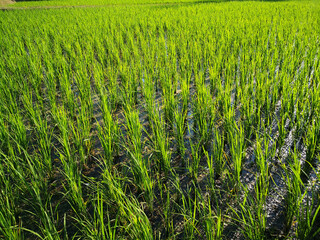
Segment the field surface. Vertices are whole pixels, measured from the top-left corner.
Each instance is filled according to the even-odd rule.
[[[0,15],[0,239],[220,239],[320,239],[320,61],[320,1],[242,1],[222,2],[186,0],[108,0],[35,1],[13,2],[1,0]]]

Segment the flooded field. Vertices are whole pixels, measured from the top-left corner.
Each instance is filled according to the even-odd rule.
[[[90,6],[74,7],[72,2],[66,8],[63,1],[18,2],[0,12],[0,239],[266,239],[318,239],[320,230],[320,168],[319,161],[320,121],[320,66],[319,62],[320,8],[318,1],[276,1],[272,2],[242,1],[223,2],[203,1],[121,1],[117,3],[99,0]]]

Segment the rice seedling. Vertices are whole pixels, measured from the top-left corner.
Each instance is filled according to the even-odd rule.
[[[115,155],[117,155],[118,150],[119,132],[119,128],[117,123],[112,119],[112,115],[108,109],[104,109],[104,121],[103,126],[99,125],[98,129],[99,133],[99,138],[101,143],[104,150],[104,152],[105,158],[104,158],[106,166],[111,167],[112,167],[113,163],[113,159]]]
[[[287,195],[285,196],[286,206],[286,231],[288,232],[290,229],[294,219],[299,210],[300,204],[304,196],[303,191],[303,183],[300,177],[301,175],[301,164],[297,153],[296,150],[292,154],[292,160],[289,164],[289,167],[283,165],[283,168],[285,172],[286,185],[287,189]]]
[[[151,125],[152,133],[152,144],[157,160],[160,169],[167,175],[170,169],[171,156],[171,152],[169,146],[169,137],[167,131],[166,133],[165,123],[162,116],[156,115],[154,115],[153,121]]]
[[[233,163],[233,172],[232,177],[235,184],[240,184],[240,177],[242,169],[242,164],[245,152],[244,153],[245,146],[244,131],[242,127],[243,126],[236,127],[238,126],[235,126],[229,130],[228,135],[228,140],[230,144],[230,150]]]
[[[174,135],[177,142],[177,145],[178,151],[181,157],[181,159],[184,159],[185,154],[186,150],[184,139],[184,137],[186,130],[186,112],[181,112],[178,110],[177,109],[174,113],[175,126],[174,131]]]
[[[214,130],[214,135],[215,139],[212,146],[213,152],[212,156],[214,156],[214,164],[215,178],[219,178],[221,175],[222,174],[225,162],[224,161],[224,138],[223,134],[219,133],[219,131],[216,127]],[[211,169],[211,167],[208,168]]]
[[[244,188],[244,197],[240,204],[239,210],[233,207],[230,207],[235,216],[235,221],[241,224],[240,229],[243,236],[247,239],[266,239],[266,210],[264,207],[263,202],[266,200],[263,198],[261,198],[261,194],[260,190],[257,186],[255,189],[255,193],[252,197],[249,192],[247,188]],[[256,184],[259,185],[259,183]]]
[[[211,202],[209,197],[207,201],[202,201],[203,207],[202,213],[203,215],[203,219],[205,227],[205,231],[207,239],[210,240],[218,240],[223,238],[223,218],[221,210],[218,205],[216,208],[212,207]]]
[[[209,92],[204,84],[198,83],[197,86],[197,92],[196,99],[194,99],[193,103],[194,105],[193,114],[195,126],[195,130],[197,134],[198,138],[198,140],[201,144],[202,145],[206,146],[211,138],[212,134],[212,131],[214,123],[214,110],[212,105],[210,92]]]
[[[296,235],[298,239],[315,239],[318,235],[320,231],[320,228],[317,222],[319,218],[319,212],[320,208],[319,204],[314,203],[316,198],[317,198],[316,193],[313,193],[311,199],[304,194],[301,200],[299,203],[299,208],[296,214],[297,218],[297,224]],[[306,203],[302,203],[304,202],[302,200],[305,196],[306,198]]]
[[[32,102],[32,97],[29,95],[25,95],[23,98],[25,108],[28,114],[28,116],[33,126],[35,130],[36,128],[36,133],[38,144],[38,149],[35,149],[35,151],[39,151],[43,159],[43,163],[50,173],[51,169],[52,171],[51,152],[52,147],[51,145],[52,131],[53,130],[48,128],[48,124],[47,120],[43,118],[39,108],[39,106],[38,106],[34,108]],[[21,121],[20,123],[20,127],[22,125]]]
[[[175,103],[176,101],[174,95],[174,90],[172,86],[170,85],[173,84],[169,82],[165,82],[163,88],[163,103],[164,113],[164,117],[171,127],[174,121],[174,111],[176,103]]]
[[[109,196],[110,200],[115,203],[118,209],[119,218],[119,222],[124,221],[127,225],[121,225],[124,229],[124,231],[128,233],[130,237],[135,238],[139,237],[143,239],[153,239],[152,234],[150,223],[147,217],[141,208],[141,206],[137,200],[134,196],[129,197],[124,193],[122,189],[121,182],[116,173],[112,173],[106,168],[103,174],[103,179],[102,184],[108,189],[105,189],[104,194],[105,196]]]
[[[19,228],[15,215],[15,203],[14,196],[10,195],[15,191],[10,186],[10,179],[7,178],[4,173],[3,168],[1,163],[0,180],[1,184],[3,187],[0,193],[0,201],[1,205],[0,210],[0,224],[1,228],[0,235],[8,239],[16,239],[21,238],[21,231],[20,233]]]
[[[174,224],[173,219],[172,207],[170,206],[171,202],[171,196],[170,191],[171,190],[167,189],[166,185],[161,186],[160,184],[160,188],[161,194],[160,194],[162,202],[163,202],[164,209],[163,210],[163,217],[165,232],[165,234],[169,236],[173,234],[171,233],[174,233],[174,228],[175,228]],[[159,180],[158,182],[161,184]],[[174,237],[173,235],[172,237]]]
[[[143,157],[142,152],[142,127],[139,119],[139,115],[138,111],[128,108],[125,113],[127,131],[128,133],[127,138],[128,138],[127,142],[128,146],[127,151],[129,152],[131,160],[131,164],[130,168],[131,168],[135,179],[135,183],[136,183],[140,190],[145,192],[144,195],[148,204],[152,209],[153,197],[153,182],[149,175],[148,169],[149,165]]]
[[[50,239],[58,239],[58,232],[52,218],[52,214],[49,214],[47,210],[52,211],[49,194],[45,191],[48,187],[48,183],[45,179],[45,172],[43,169],[41,172],[41,160],[38,158],[31,159],[29,153],[28,155],[24,149],[25,158],[25,162],[20,160],[20,162],[25,164],[28,168],[28,173],[30,173],[30,179],[28,179],[28,175],[20,170],[20,169],[15,167],[7,156],[3,156],[3,162],[14,174],[18,178],[19,184],[21,184],[18,188],[22,191],[26,191],[30,196],[30,198],[23,200],[26,202],[23,204],[29,204],[32,208],[32,214],[38,218],[41,223],[39,227],[42,236],[45,236]],[[36,236],[40,236],[40,234],[27,229],[31,233]],[[20,229],[17,226],[16,229]],[[19,161],[17,158],[16,161]]]
[[[267,135],[264,135],[262,140],[258,136],[256,137],[257,141],[256,140],[255,157],[257,166],[259,170],[259,172],[257,176],[256,186],[259,193],[259,199],[263,205],[265,202],[268,195],[269,187],[269,176],[270,172],[269,171],[268,160],[273,158],[275,154],[274,148],[269,149],[269,143],[270,143],[269,139]]]
[[[301,176],[303,180],[307,180],[306,179],[311,170],[311,168],[314,164],[314,159],[318,144],[319,139],[318,139],[320,135],[318,134],[320,133],[319,130],[318,123],[314,122],[313,121],[311,126],[310,124],[310,128],[307,131],[305,139],[305,144],[307,149],[306,152],[306,160],[302,173],[301,171],[302,176]]]
[[[198,177],[199,170],[201,157],[202,153],[201,154],[202,148],[201,150],[201,145],[198,141],[198,143],[193,143],[191,139],[189,139],[191,151],[191,157],[188,162],[188,168],[191,175],[195,181],[197,181]]]
[[[181,92],[182,112],[186,112],[188,111],[188,107],[190,95],[190,80],[189,82],[190,76],[184,76],[186,77],[182,77],[181,82]]]

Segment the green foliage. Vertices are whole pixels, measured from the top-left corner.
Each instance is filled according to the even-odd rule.
[[[239,234],[248,239],[289,238],[310,239],[319,235],[319,168],[320,108],[319,19],[320,5],[315,1],[233,1],[157,0],[120,0],[35,1],[14,3],[11,7],[61,6],[57,9],[0,11],[0,239],[230,239]],[[279,220],[277,232],[273,233],[271,227],[272,210],[270,204],[277,197],[285,199],[278,204],[284,217]],[[95,5],[95,8],[63,8],[63,6]]]

